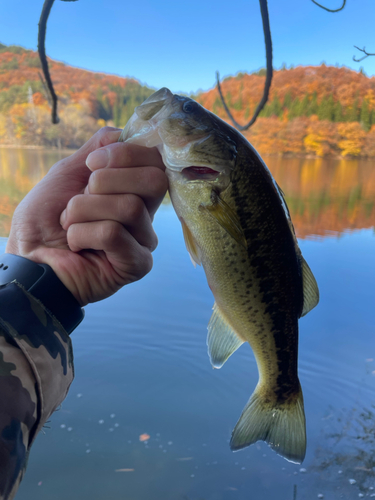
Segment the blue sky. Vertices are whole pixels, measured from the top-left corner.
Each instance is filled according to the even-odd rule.
[[[77,67],[137,78],[143,83],[156,88],[167,86],[173,91],[195,92],[199,89],[207,90],[214,85],[216,69],[222,77],[242,71],[253,71],[265,65],[264,41],[258,0],[191,0],[187,2],[155,0],[130,1],[110,0],[82,0],[67,2],[56,0],[49,21],[46,46],[49,57]],[[344,65],[358,70],[362,66],[368,75],[375,75],[375,57],[366,59],[360,64],[353,62],[352,57],[357,52],[352,45],[364,46],[371,52],[375,52],[374,22],[375,18],[375,0],[348,0],[344,11],[334,14],[324,11],[308,0],[269,0],[269,10],[274,50],[274,67],[307,64],[317,65],[323,62]],[[0,42],[7,44],[17,44],[32,49],[37,48],[37,27],[43,0],[0,0]],[[338,8],[343,0],[325,0],[324,4],[331,8]]]

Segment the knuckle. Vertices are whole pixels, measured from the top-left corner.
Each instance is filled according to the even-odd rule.
[[[102,229],[101,233],[102,241],[106,243],[110,247],[116,247],[121,245],[122,239],[123,227],[118,223],[114,221],[104,221],[102,224]]]
[[[100,129],[96,134],[97,138],[97,148],[101,147],[106,146],[111,143],[113,138],[114,138],[114,135],[119,134],[120,131],[121,130],[113,127],[105,126]]]
[[[132,165],[136,163],[137,156],[137,152],[135,150],[133,145],[129,143],[122,143],[122,158],[126,165]]]
[[[100,190],[104,183],[104,179],[107,171],[104,169],[99,169],[91,173],[88,184],[90,194],[100,193]]]
[[[155,196],[159,197],[166,193],[168,186],[168,179],[163,171],[156,167],[151,167],[149,170],[149,175],[150,177],[149,182]]]
[[[80,232],[79,228],[77,224],[74,224],[68,227],[66,238],[67,238],[67,243],[70,249],[74,251],[81,248],[80,243]]]
[[[143,265],[144,273],[143,277],[144,276],[149,273],[152,269],[153,265],[153,258],[151,254],[150,253],[146,253],[144,259],[144,267]]]
[[[131,194],[125,195],[125,208],[127,216],[132,220],[136,221],[140,219],[144,216],[146,209],[143,200],[139,196]]]
[[[155,251],[158,245],[158,238],[155,232],[153,231],[152,230],[152,235],[150,239],[150,243],[149,248],[151,252]]]
[[[85,195],[77,195],[72,198],[69,201],[66,208],[68,218],[69,217],[74,217],[79,211],[82,205],[82,197]]]
[[[108,133],[114,130],[114,128],[108,126],[104,126],[97,132],[99,139],[101,139],[108,135]]]
[[[156,167],[151,166],[146,168],[142,170],[141,178],[143,185],[146,187],[150,197],[154,198],[158,198],[163,196],[168,188],[168,181],[166,176],[163,171]]]
[[[153,264],[153,258],[150,252],[146,251],[144,252],[143,252],[141,257],[138,256],[137,261],[134,262],[134,268],[133,277],[134,281],[141,279],[145,276],[152,270]]]

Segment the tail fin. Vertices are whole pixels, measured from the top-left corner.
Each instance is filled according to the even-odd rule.
[[[289,461],[295,463],[302,463],[306,452],[306,429],[303,400],[302,390],[300,389],[298,394],[293,395],[290,399],[282,403],[273,403],[266,397],[258,384],[252,396],[243,411],[241,416],[232,433],[230,445],[231,449],[235,451],[250,445],[259,440],[265,441],[274,450]]]

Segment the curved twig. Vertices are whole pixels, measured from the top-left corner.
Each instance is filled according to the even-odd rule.
[[[354,46],[356,49],[364,53],[365,55],[361,58],[357,59],[354,55],[353,57],[353,61],[358,62],[360,62],[370,56],[375,56],[375,53],[368,53],[365,49],[365,47],[362,49],[356,46]]]
[[[343,4],[340,8],[336,9],[330,9],[320,4],[314,0],[311,0],[312,2],[321,8],[329,12],[336,13],[334,12],[338,12],[342,10],[343,10],[346,4],[346,0],[343,0]]]
[[[55,124],[59,123],[59,119],[57,115],[57,103],[58,99],[56,94],[54,90],[53,84],[50,76],[48,64],[45,51],[45,47],[46,27],[48,18],[53,4],[55,0],[45,0],[40,18],[39,24],[38,39],[38,51],[46,84],[51,98],[52,104],[52,123]]]
[[[293,491],[293,500],[297,500],[297,486],[298,485],[294,484]]]
[[[223,96],[220,84],[219,72],[216,73],[218,90],[225,110],[235,127],[241,131],[247,130],[252,125],[253,125],[266,103],[268,98],[273,75],[272,58],[272,45],[267,0],[259,0],[262,18],[266,50],[267,72],[263,95],[263,96],[255,111],[253,116],[246,125],[242,126],[234,119],[227,105]]]
[[[46,29],[48,18],[52,7],[55,0],[45,0],[42,10],[39,22],[38,39],[38,51],[44,76],[45,81],[44,86],[48,89],[48,93],[50,98],[48,99],[51,103],[51,107],[52,123],[55,124],[59,123],[59,119],[57,113],[57,104],[58,98],[55,92],[49,71],[48,63],[46,55],[45,48]],[[78,0],[63,0],[61,1],[71,2]]]

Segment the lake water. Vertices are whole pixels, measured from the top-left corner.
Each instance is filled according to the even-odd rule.
[[[229,448],[231,431],[257,382],[257,368],[248,343],[232,356],[221,370],[211,370],[206,347],[206,327],[210,317],[213,299],[201,268],[194,269],[185,248],[179,222],[170,204],[163,204],[154,219],[160,245],[154,254],[154,269],[146,278],[125,288],[107,300],[87,307],[85,320],[72,335],[75,358],[76,378],[61,409],[53,415],[48,429],[39,436],[32,450],[26,475],[17,496],[18,500],[215,500],[270,500],[355,499],[375,495],[375,164],[361,161],[281,159],[269,158],[267,163],[286,195],[303,253],[319,284],[321,299],[319,306],[300,321],[299,373],[304,395],[308,442],[306,459],[302,465],[290,464],[261,442],[234,454]],[[0,248],[4,249],[13,209],[32,186],[64,152],[0,149]],[[150,436],[147,441],[139,441],[142,433]]]

